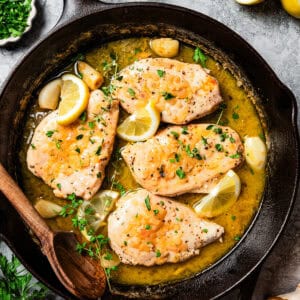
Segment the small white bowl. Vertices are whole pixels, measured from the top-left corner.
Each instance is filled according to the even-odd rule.
[[[11,37],[4,39],[0,40],[0,46],[2,46],[6,44],[11,42],[15,42],[19,40],[24,34],[30,30],[32,26],[32,22],[34,18],[35,17],[37,12],[35,4],[35,0],[32,0],[31,4],[31,8],[27,21],[27,25],[28,25],[25,30],[20,36],[16,37]]]

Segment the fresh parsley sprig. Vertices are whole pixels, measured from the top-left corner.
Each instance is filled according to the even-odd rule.
[[[13,255],[10,262],[1,252],[0,254],[0,299],[11,300],[28,300],[45,299],[48,290],[45,286],[40,283],[36,283],[32,282],[32,275],[25,270],[21,265],[20,261]]]

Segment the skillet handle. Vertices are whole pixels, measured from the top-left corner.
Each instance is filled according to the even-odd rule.
[[[0,190],[14,207],[34,233],[39,239],[42,245],[43,245],[53,237],[53,233],[45,222],[40,216],[29,201],[17,184],[7,172],[0,163]]]
[[[78,19],[91,13],[95,11],[98,11],[103,9],[112,7],[117,6],[112,4],[101,2],[103,1],[95,0],[64,0],[64,7],[63,12],[61,17],[56,25],[56,27],[63,23]]]

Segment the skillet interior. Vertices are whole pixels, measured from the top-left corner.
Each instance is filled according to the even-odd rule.
[[[259,212],[244,238],[227,256],[199,276],[166,286],[140,287],[118,287],[119,292],[136,296],[145,297],[149,295],[159,297],[177,295],[180,299],[193,297],[196,293],[200,299],[206,299],[222,294],[248,274],[258,263],[272,246],[282,228],[291,207],[298,175],[298,145],[295,124],[295,100],[291,93],[282,85],[258,54],[236,35],[222,25],[200,14],[164,5],[139,4],[137,5],[125,5],[92,14],[58,29],[29,54],[15,71],[3,91],[0,104],[0,153],[1,161],[7,166],[9,171],[17,177],[18,164],[16,160],[18,149],[18,143],[25,113],[31,97],[38,85],[53,72],[74,53],[105,41],[132,36],[155,36],[159,35],[173,37],[190,44],[200,43],[212,50],[219,60],[224,61],[224,57],[218,49],[222,49],[236,64],[242,68],[262,100],[261,106],[266,114],[266,125],[271,143],[269,152],[268,177],[264,199]],[[70,296],[56,279],[46,260],[32,240],[19,217],[6,201],[0,201],[0,230],[9,244],[34,274],[61,295]],[[229,66],[237,71],[233,64],[229,62]]]

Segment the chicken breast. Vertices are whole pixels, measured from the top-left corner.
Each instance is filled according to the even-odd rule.
[[[87,116],[85,121],[79,120],[68,126],[62,126],[57,124],[56,120],[58,115],[58,111],[52,112],[43,119],[36,129],[32,141],[27,153],[27,164],[30,171],[35,175],[42,178],[53,190],[54,194],[58,197],[66,198],[70,194],[74,193],[79,197],[86,199],[90,199],[98,190],[104,178],[104,170],[111,156],[118,119],[119,109],[118,102],[106,98],[101,90],[96,90],[91,93],[87,110]]]
[[[117,209],[108,217],[108,235],[112,249],[116,252],[122,262],[126,264],[151,266],[154,265],[160,265],[168,262],[175,263],[185,260],[200,253],[200,248],[220,238],[224,232],[223,227],[198,217],[191,208],[178,202],[163,197],[157,196],[143,189],[139,189],[126,195],[119,200]]]
[[[213,112],[222,101],[217,80],[213,77],[208,75],[207,71],[197,64],[184,63],[173,59],[161,58],[150,58],[137,61],[131,65],[123,69],[112,83],[115,89],[112,95],[120,100],[122,107],[128,112],[132,114],[138,108],[146,105],[150,99],[156,103],[156,107],[161,113],[162,121],[174,124],[184,124]]]
[[[162,130],[155,136],[145,142],[136,143],[127,145],[122,149],[121,154],[129,167],[136,181],[144,188],[155,194],[166,196],[174,196],[186,193],[208,193],[218,181],[218,178],[229,170],[236,167],[242,163],[243,159],[243,146],[239,136],[235,131],[230,128],[211,124],[195,124],[181,127],[179,126],[170,126]]]

